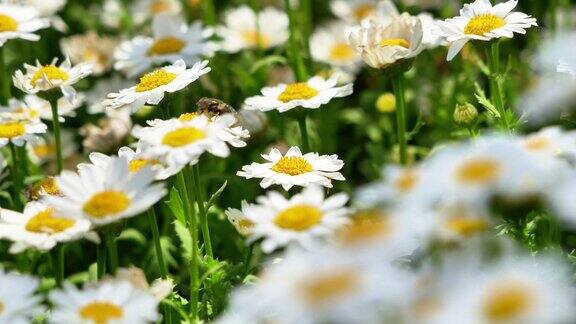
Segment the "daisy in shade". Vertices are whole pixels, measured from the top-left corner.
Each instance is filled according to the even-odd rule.
[[[309,109],[316,109],[323,105],[328,103],[333,99],[347,96],[353,93],[353,84],[351,83],[341,86],[337,86],[338,82],[338,76],[331,77],[330,80],[317,76],[310,79],[306,82],[287,84],[283,84],[273,87],[266,87],[261,90],[262,95],[247,98],[245,102],[245,109],[265,111],[277,110],[280,112],[285,112],[297,107],[301,107]]]
[[[240,209],[228,208],[225,213],[229,221],[242,236],[248,236],[252,234],[252,229],[254,225],[247,216],[243,214],[242,209],[248,208],[248,204],[245,200],[241,202],[242,208]]]
[[[54,142],[54,137],[52,133],[48,133],[44,136],[38,136],[35,140],[28,142],[27,146],[28,156],[32,162],[39,164],[43,164],[50,161],[54,161],[55,158],[56,146]],[[75,141],[75,133],[67,129],[62,129],[61,135],[62,147],[62,154],[64,159],[72,156],[78,150],[78,146]]]
[[[41,304],[42,300],[41,296],[35,294],[39,286],[40,282],[37,278],[27,275],[11,272],[7,273],[2,269],[0,269],[0,323],[10,323],[19,324],[32,323],[33,318],[40,315],[44,312],[44,308]]]
[[[266,253],[270,253],[279,248],[291,245],[296,245],[306,249],[311,249],[319,244],[323,239],[348,222],[348,209],[345,205],[349,197],[341,192],[326,199],[320,186],[308,186],[300,193],[288,199],[276,191],[269,192],[266,196],[257,197],[257,204],[243,205],[242,212],[253,225],[249,239],[253,241],[263,238],[262,248]]]
[[[345,179],[339,171],[343,168],[344,162],[338,159],[338,155],[320,155],[317,153],[308,153],[303,155],[298,147],[291,147],[284,156],[278,149],[273,148],[269,154],[263,154],[262,157],[267,161],[264,163],[254,163],[245,166],[236,175],[249,179],[254,178],[263,178],[260,184],[263,189],[275,184],[280,185],[286,190],[290,190],[294,185],[299,186],[306,187],[314,184],[323,186],[328,188],[332,188],[332,180],[344,181]]]
[[[141,77],[139,83],[135,86],[122,90],[118,93],[113,93],[109,94],[105,104],[109,108],[116,109],[126,107],[130,107],[132,112],[137,112],[143,105],[158,105],[162,100],[166,93],[173,93],[183,89],[203,75],[208,73],[211,69],[207,66],[209,61],[197,62],[192,68],[187,69],[185,61],[180,59],[173,64],[150,72]]]
[[[288,17],[284,12],[271,7],[265,8],[257,14],[248,6],[244,5],[226,12],[224,20],[224,25],[217,28],[217,32],[223,39],[221,44],[222,50],[231,53],[236,53],[243,49],[258,48],[269,49],[281,45],[288,39],[289,33],[288,29],[289,23]]]
[[[33,33],[39,30],[48,27],[50,23],[48,20],[39,17],[40,13],[34,7],[23,5],[0,3],[0,46],[3,46],[7,40],[19,38],[32,41],[38,41],[41,37]]]
[[[94,233],[90,231],[91,224],[87,220],[67,218],[60,215],[52,208],[39,202],[30,202],[25,206],[23,214],[4,209],[0,211],[0,238],[14,242],[10,248],[10,252],[15,254],[23,251],[29,248],[35,248],[42,251],[47,251],[52,249],[59,243],[77,240],[83,238],[88,238],[94,241],[98,242],[98,236]]]
[[[235,137],[230,131],[230,124],[236,119],[230,115],[223,115],[213,119],[203,115],[186,114],[177,119],[148,121],[148,127],[135,127],[132,134],[137,138],[146,149],[148,158],[159,158],[169,165],[182,167],[188,164],[195,164],[205,151],[219,157],[227,157],[230,153],[229,144],[235,147],[245,146],[247,144],[239,137]]]
[[[101,36],[93,31],[88,32],[88,33],[80,35],[75,35],[65,39],[61,40],[60,45],[62,52],[69,56],[72,63],[77,64],[85,62],[92,64],[94,75],[101,75],[110,69],[112,65],[114,51],[118,44],[118,40],[116,38],[108,36]]]
[[[161,184],[154,184],[154,172],[147,167],[131,175],[126,158],[113,158],[105,165],[81,164],[78,169],[78,173],[65,171],[56,178],[57,185],[64,197],[51,196],[45,197],[45,202],[56,209],[58,213],[74,219],[89,219],[93,224],[103,225],[115,222],[121,219],[137,216],[152,206],[165,195],[166,191]]]
[[[203,28],[202,24],[198,22],[188,25],[181,17],[163,14],[155,15],[152,26],[153,37],[144,37],[140,36],[121,44],[115,54],[116,61],[115,68],[125,72],[130,76],[134,76],[139,75],[157,65],[167,63],[174,63],[180,59],[183,59],[187,65],[191,65],[201,60],[201,57],[212,56],[216,45],[208,40],[213,34],[212,30]]]
[[[65,283],[63,288],[50,292],[49,299],[54,306],[49,319],[49,323],[81,323],[100,324],[123,323],[144,324],[157,322],[159,315],[157,311],[158,302],[153,295],[124,280],[107,280],[95,286],[90,286],[80,289],[69,283]]]
[[[443,22],[439,22],[440,32],[446,39],[450,43],[450,47],[447,58],[450,62],[456,56],[468,41],[473,40],[489,41],[503,37],[508,38],[512,38],[514,33],[525,34],[527,28],[537,26],[536,19],[530,16],[520,12],[512,12],[519,2],[515,0],[510,0],[493,6],[489,0],[477,0],[470,4],[465,4],[460,11],[460,16],[448,19]]]
[[[76,90],[72,86],[80,80],[86,77],[92,73],[91,65],[87,63],[82,63],[73,67],[68,57],[57,67],[57,58],[54,58],[50,64],[41,65],[38,61],[35,66],[26,64],[24,65],[25,71],[18,70],[13,77],[13,82],[16,87],[29,94],[36,94],[40,96],[45,96],[48,92],[57,91],[54,93],[60,96],[60,91],[69,103],[75,103],[77,96]]]
[[[339,18],[343,20],[350,25],[354,25],[362,22],[373,15],[377,12],[378,4],[378,0],[332,0],[330,3],[330,8],[333,14]]]
[[[3,147],[10,142],[17,146],[22,146],[27,142],[36,140],[38,138],[38,134],[46,133],[47,126],[38,119],[37,120],[17,119],[7,115],[7,113],[2,113],[0,116],[0,147]]]
[[[333,67],[342,68],[352,72],[357,70],[361,61],[360,57],[356,55],[354,49],[348,45],[346,37],[346,25],[341,22],[332,22],[332,23],[316,30],[310,39],[310,47],[311,55],[314,60],[328,64]]]

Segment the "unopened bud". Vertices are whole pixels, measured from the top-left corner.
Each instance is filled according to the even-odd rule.
[[[394,94],[390,93],[385,93],[381,95],[377,98],[376,105],[377,110],[383,113],[390,113],[395,111],[396,109],[396,102]]]
[[[462,105],[456,105],[453,116],[454,121],[458,124],[463,125],[468,125],[473,123],[476,119],[478,115],[478,111],[471,103],[466,103]]]

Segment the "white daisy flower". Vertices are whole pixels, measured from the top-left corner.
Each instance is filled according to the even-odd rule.
[[[25,72],[18,70],[13,77],[13,81],[15,86],[25,92],[31,94],[42,95],[52,91],[60,90],[64,97],[72,104],[76,101],[77,96],[76,91],[72,86],[81,79],[85,78],[92,73],[91,65],[86,63],[82,63],[72,67],[70,60],[68,58],[63,61],[60,66],[56,66],[57,58],[54,58],[50,64],[46,65],[41,65],[38,61],[35,66],[24,64]],[[55,92],[54,95],[61,95]]]
[[[32,41],[38,41],[41,37],[33,33],[50,25],[49,21],[39,17],[40,15],[39,11],[33,7],[29,6],[3,3],[0,3],[0,46],[3,46],[6,41],[19,38]]]
[[[129,88],[121,90],[117,93],[113,93],[109,94],[105,104],[107,108],[116,109],[124,107],[130,107],[132,112],[137,112],[143,105],[158,105],[162,100],[166,93],[173,93],[183,89],[203,75],[208,73],[211,69],[207,67],[208,61],[199,62],[189,69],[187,69],[186,64],[183,60],[179,60],[172,64],[148,73],[141,77],[138,84]]]
[[[49,132],[44,136],[38,137],[27,143],[27,148],[28,156],[33,163],[41,164],[55,160],[56,148],[54,141],[54,135]],[[75,135],[70,129],[61,129],[62,157],[65,159],[73,155],[78,150],[78,146],[74,140]]]
[[[276,47],[285,43],[288,38],[289,34],[288,28],[289,24],[289,20],[287,16],[284,12],[271,7],[264,8],[257,14],[248,6],[244,5],[237,8],[227,11],[224,18],[225,24],[217,28],[217,34],[223,38],[221,44],[222,50],[231,53],[235,53],[245,49],[249,49],[258,47],[265,49]]]
[[[378,4],[378,0],[330,0],[330,8],[333,14],[344,21],[349,25],[355,25],[360,23],[366,20],[372,16],[377,12]]]
[[[18,146],[22,146],[27,142],[36,140],[38,138],[38,134],[46,133],[47,126],[39,120],[17,119],[7,116],[5,113],[0,115],[0,147],[3,147],[10,142]]]
[[[68,27],[62,18],[57,15],[57,12],[61,10],[66,4],[68,0],[4,0],[4,2],[9,2],[22,5],[29,6],[33,7],[39,11],[39,17],[46,18],[53,27],[57,30],[63,33],[68,32]]]
[[[400,166],[392,165],[388,165],[382,171],[382,180],[362,187],[358,190],[356,202],[361,206],[365,208],[370,208],[375,206],[390,205],[395,203],[399,203],[404,200],[414,202],[419,193],[419,189],[422,185],[423,171],[418,167],[405,168]],[[431,190],[427,185],[427,190]]]
[[[73,64],[86,63],[90,63],[93,69],[94,75],[101,75],[111,68],[113,60],[113,53],[118,44],[118,40],[116,38],[108,36],[101,36],[93,31],[88,32],[88,33],[80,35],[76,35],[60,40],[60,46],[63,52],[68,56]]]
[[[361,59],[356,54],[353,48],[348,44],[346,36],[346,26],[344,23],[336,21],[329,24],[324,27],[320,27],[314,32],[310,38],[310,54],[314,60],[328,64],[331,66],[348,70],[352,72],[358,70]]]
[[[33,318],[40,315],[45,311],[42,305],[42,297],[35,294],[40,284],[40,280],[32,276],[11,272],[6,272],[0,268],[0,322],[5,323],[22,324],[31,323]]]
[[[157,309],[158,301],[149,293],[132,285],[130,282],[122,280],[100,282],[97,286],[90,286],[79,289],[69,283],[64,283],[64,287],[50,292],[49,298],[54,307],[49,318],[49,323],[84,323],[89,324],[120,323],[146,324],[155,322],[160,318]]]
[[[35,95],[26,95],[23,99],[23,103],[18,101],[18,105],[14,106],[15,109],[22,109],[23,113],[29,114],[32,118],[36,117],[46,120],[52,121],[52,110],[49,102]],[[72,104],[64,98],[58,99],[58,110],[59,120],[61,123],[65,121],[65,117],[76,117],[76,109],[83,105],[86,97],[82,94],[78,94]]]
[[[276,110],[280,112],[285,112],[297,107],[301,107],[309,109],[316,109],[323,105],[328,103],[334,98],[344,97],[353,93],[353,84],[351,83],[341,86],[337,86],[338,82],[338,76],[327,79],[317,76],[312,78],[305,82],[287,84],[283,84],[273,87],[266,87],[261,90],[262,95],[247,98],[245,102],[245,109],[265,111]]]
[[[424,48],[422,22],[418,17],[414,17],[404,12],[402,15],[396,16],[388,23],[382,23],[376,20],[372,21],[365,26],[357,27],[351,31],[348,37],[350,44],[368,65],[374,68],[380,69],[384,69],[395,63],[408,62],[422,52]]]
[[[530,16],[520,12],[512,12],[519,2],[515,0],[510,0],[493,6],[489,0],[475,0],[473,3],[465,4],[460,11],[460,16],[455,17],[439,23],[441,35],[450,43],[450,47],[447,59],[450,61],[456,56],[468,41],[473,40],[489,41],[496,38],[512,38],[514,33],[525,34],[526,30],[533,26],[537,26],[536,19]]]
[[[542,155],[550,157],[566,158],[567,160],[572,162],[576,161],[576,133],[572,132],[565,132],[561,127],[555,126],[551,126],[542,129],[537,132],[527,135],[521,139],[521,145],[529,152],[536,155]]]
[[[248,207],[248,203],[245,201],[241,201],[242,208],[240,209],[228,208],[225,213],[229,221],[242,236],[248,236],[252,234],[252,229],[254,225],[247,216],[242,213],[242,210]]]
[[[216,156],[224,158],[230,154],[230,150],[227,144],[237,147],[246,145],[243,140],[231,133],[230,126],[235,122],[235,118],[228,114],[211,119],[204,115],[191,116],[191,114],[186,114],[177,119],[148,121],[149,127],[135,127],[132,134],[139,139],[146,149],[146,153],[149,158],[157,157],[171,166],[177,166],[181,168],[187,164],[195,164],[204,152],[208,152]]]
[[[110,110],[106,109],[106,101],[108,94],[121,89],[128,88],[132,86],[132,82],[128,80],[124,79],[117,75],[115,75],[109,78],[98,80],[91,89],[85,92],[87,108],[88,113],[93,114],[98,114],[103,113],[112,114],[117,110]]]
[[[140,24],[144,23],[151,18],[161,14],[167,14],[175,16],[182,13],[182,5],[180,1],[176,0],[138,0],[133,3],[130,10],[133,19],[136,24]]]
[[[116,60],[115,67],[118,70],[125,71],[130,76],[134,76],[139,75],[153,67],[160,64],[169,63],[173,64],[182,58],[188,66],[200,61],[202,57],[212,56],[216,46],[209,40],[213,33],[211,29],[205,29],[199,21],[189,26],[181,17],[163,14],[155,16],[152,25],[153,37],[145,37],[139,36],[131,40],[121,44],[114,55]]]
[[[291,147],[284,156],[278,149],[273,148],[269,154],[262,154],[262,157],[268,162],[262,163],[254,163],[242,167],[242,171],[238,171],[237,175],[248,179],[255,178],[263,178],[260,184],[262,188],[267,188],[272,185],[281,185],[286,191],[290,190],[294,185],[299,186],[306,187],[310,185],[320,185],[328,188],[332,188],[332,180],[344,181],[345,179],[339,171],[343,168],[344,162],[338,159],[338,155],[320,155],[317,153],[307,153],[303,155],[298,147]]]
[[[23,214],[4,209],[0,211],[0,239],[5,239],[13,242],[10,248],[10,253],[16,254],[30,248],[35,248],[42,251],[47,251],[52,249],[59,243],[67,242],[85,238],[98,241],[98,236],[94,233],[89,231],[91,226],[90,221],[79,219],[75,220],[58,214],[53,208],[39,202],[30,202],[25,206]]]
[[[441,21],[434,18],[431,14],[427,13],[421,13],[416,16],[421,20],[423,32],[422,42],[426,48],[435,48],[439,46],[448,45],[445,39],[441,34],[441,30],[439,25]]]
[[[136,216],[151,207],[165,195],[166,191],[162,184],[154,184],[154,174],[151,168],[147,167],[135,173],[131,174],[128,168],[127,159],[118,157],[112,159],[104,166],[83,164],[79,166],[78,173],[65,171],[56,178],[57,185],[64,197],[49,196],[45,198],[45,203],[55,208],[57,212],[75,219],[87,219],[97,225],[103,225],[115,222],[121,219]]]
[[[302,192],[287,199],[276,191],[268,192],[267,196],[261,196],[257,198],[257,204],[244,205],[241,212],[254,224],[251,230],[250,240],[254,241],[263,238],[262,246],[263,252],[270,253],[279,248],[291,245],[296,245],[308,249],[312,249],[335,230],[348,222],[347,216],[349,212],[345,205],[348,200],[347,194],[340,193],[325,199],[322,187],[314,186],[305,187]]]

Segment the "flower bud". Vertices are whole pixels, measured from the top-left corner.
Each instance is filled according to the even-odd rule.
[[[396,109],[396,102],[394,94],[390,93],[385,93],[381,95],[377,98],[376,105],[376,109],[379,111],[383,113],[390,113],[395,111]]]
[[[453,116],[454,121],[458,124],[463,125],[468,125],[473,123],[476,119],[478,115],[478,111],[471,103],[466,103],[462,105],[456,105]]]

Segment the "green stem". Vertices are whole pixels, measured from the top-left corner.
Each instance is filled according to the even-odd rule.
[[[161,278],[166,279],[168,275],[168,271],[163,254],[161,245],[160,236],[157,223],[157,217],[155,211],[153,207],[148,209],[147,214],[149,223],[152,233],[153,240],[154,242],[156,255],[158,263],[160,270]]]
[[[393,89],[395,94],[396,100],[396,109],[397,129],[397,133],[400,158],[401,165],[407,165],[407,149],[406,126],[406,106],[405,99],[404,78],[403,74],[398,74],[392,78]]]
[[[294,10],[291,7],[291,0],[284,0],[285,7],[289,18],[289,27],[290,31],[289,40],[289,52],[291,59],[292,63],[292,67],[295,72],[298,81],[303,82],[308,79],[308,74],[303,58],[300,54],[298,47],[296,35],[297,31],[296,25],[297,23]]]
[[[111,231],[110,231],[105,234],[106,236],[106,243],[108,252],[108,256],[110,268],[110,274],[115,275],[118,268],[119,262],[118,255],[118,251],[116,242],[116,238],[113,232]]]
[[[301,114],[298,118],[297,117],[301,136],[302,149],[305,153],[309,153],[310,149],[309,138],[307,129],[306,116],[305,114]]]
[[[187,219],[186,223],[191,239],[191,258],[189,267],[190,275],[190,313],[193,320],[197,319],[198,313],[198,288],[199,286],[198,281],[199,276],[198,261],[198,235],[197,228],[198,228],[194,203],[192,191],[187,189],[186,178],[185,173],[189,173],[189,166],[186,166],[183,171],[177,175],[177,185],[180,196],[183,203],[184,209]]]
[[[106,272],[106,246],[104,242],[99,242],[101,243],[97,245],[97,279],[101,279]]]
[[[313,24],[313,0],[300,0],[300,10],[302,13],[302,23],[303,27],[302,30],[303,42],[306,49],[307,56],[310,57],[309,52],[310,52],[309,47],[309,39],[312,32]]]
[[[194,187],[194,193],[196,200],[198,206],[199,216],[206,254],[211,258],[213,258],[213,253],[210,234],[207,213],[204,203],[204,198],[202,194],[202,189],[200,181],[200,174],[198,165],[195,165],[191,173],[192,178],[190,179],[191,183]]]
[[[49,101],[51,106],[54,137],[56,149],[57,171],[58,175],[62,172],[63,168],[63,162],[61,142],[60,127],[58,112],[58,99],[53,99]]]
[[[64,258],[65,254],[64,249],[64,245],[58,245],[51,251],[52,263],[52,267],[57,287],[61,287],[64,280],[64,271],[65,267],[64,262]]]
[[[11,160],[10,171],[13,183],[13,201],[15,205],[16,209],[20,209],[23,205],[21,198],[21,193],[23,186],[23,180],[19,171],[20,166],[18,156],[15,145],[11,142],[9,142],[9,146],[11,154]]]
[[[486,55],[488,60],[488,64],[490,69],[490,87],[491,97],[494,104],[501,116],[500,117],[501,126],[506,130],[510,130],[510,124],[509,126],[508,115],[504,103],[502,92],[499,81],[500,75],[499,47],[499,41],[494,41],[491,46],[487,47],[486,51],[487,51]]]
[[[0,87],[1,101],[2,105],[7,105],[9,100],[11,97],[11,82],[12,78],[10,73],[7,68],[7,65],[5,61],[5,46],[1,46],[0,49]]]
[[[218,21],[217,22],[216,10],[214,5],[213,0],[202,0],[201,3],[202,16],[204,24],[208,26],[212,26],[216,25]]]

